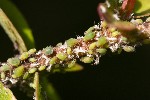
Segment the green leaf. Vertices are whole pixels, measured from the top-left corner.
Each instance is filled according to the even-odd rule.
[[[0,24],[5,31],[6,33],[9,37],[13,43],[16,50],[17,49],[18,49],[20,53],[27,51],[27,49],[24,42],[18,32],[13,25],[9,19],[2,10],[1,8],[0,10]]]
[[[150,13],[150,8],[149,4],[150,0],[136,0],[134,11],[134,13],[136,13],[138,15],[149,13]]]
[[[7,88],[3,86],[3,85],[0,81],[0,100],[17,100],[14,96],[10,89]]]
[[[45,76],[40,78],[41,79],[40,82],[42,88],[41,89],[43,93],[43,96],[44,100],[60,100],[60,98],[57,93],[52,84],[49,82],[47,77]],[[45,97],[45,98],[44,99],[44,97]]]
[[[15,27],[22,37],[28,49],[33,48],[35,46],[34,41],[34,40],[31,29],[29,28],[28,24],[23,16],[16,6],[10,1],[12,0],[0,0],[0,8],[4,11],[11,21]]]

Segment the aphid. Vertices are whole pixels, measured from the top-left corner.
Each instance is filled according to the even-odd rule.
[[[55,55],[54,57],[50,59],[50,63],[51,65],[56,64],[57,58]]]
[[[86,32],[87,33],[89,33],[93,31],[94,29],[94,27],[90,27]]]
[[[20,60],[17,58],[9,58],[7,61],[7,63],[11,65],[12,66],[18,66],[20,64]]]
[[[63,53],[59,53],[55,56],[58,58],[63,61],[64,60],[67,58],[67,54]]]
[[[119,33],[121,32],[115,31],[113,33],[112,31],[112,36],[115,37],[121,34]]]
[[[127,42],[128,39],[127,38],[122,36],[121,39],[122,41]]]
[[[146,20],[146,22],[150,22],[150,18],[149,16]]]
[[[106,21],[102,21],[101,26],[101,27],[106,28],[107,26],[107,25]]]
[[[50,45],[49,47],[47,47],[43,49],[43,53],[46,55],[49,55],[53,53],[53,49]]]
[[[62,46],[62,43],[61,42],[57,44],[56,47]]]
[[[143,22],[143,20],[141,19],[134,19],[136,20],[132,19],[131,22],[134,24],[142,24]]]
[[[92,32],[85,34],[85,35],[83,39],[85,42],[92,40],[95,36],[95,33],[93,32]]]
[[[123,49],[124,51],[129,52],[134,52],[135,50],[135,48],[131,46],[124,46]]]
[[[107,51],[107,49],[101,48],[100,49],[96,49],[96,51],[102,55],[105,55]]]
[[[19,66],[19,67],[15,69],[13,75],[12,76],[13,78],[17,78],[23,75],[24,70],[24,66]]]
[[[89,45],[89,49],[92,50],[96,47],[96,42],[94,42],[95,43],[92,43]]]
[[[5,79],[6,77],[4,72],[1,72],[1,79]]]
[[[97,47],[99,47],[105,45],[107,42],[106,37],[100,37],[96,43]]]
[[[94,53],[93,50],[88,50],[88,54],[93,54]]]
[[[47,67],[43,65],[38,68],[39,71],[42,71]]]
[[[112,27],[108,29],[110,30],[108,31],[112,32],[116,31],[116,28]]]
[[[67,53],[69,56],[72,52],[71,48],[69,46],[67,49]]]
[[[23,79],[27,79],[29,75],[29,72],[26,72],[23,77]]]
[[[76,62],[74,59],[72,62],[71,60],[68,64],[68,68],[70,68],[74,66]]]
[[[4,72],[10,70],[12,68],[6,64],[4,66],[3,64],[0,68],[0,71]]]
[[[37,68],[30,68],[29,71],[30,74],[35,73],[37,70]]]
[[[67,46],[72,47],[78,43],[78,40],[73,38],[71,38],[66,41]]]
[[[89,63],[93,62],[94,59],[91,57],[85,56],[87,57],[83,57],[82,56],[81,61],[85,63]]]
[[[29,62],[33,62],[32,63],[36,61],[36,59],[34,58],[29,58]]]
[[[24,60],[28,58],[29,56],[28,52],[25,52],[21,54],[20,59],[20,60]]]
[[[31,55],[35,53],[36,51],[35,47],[34,49],[30,49],[28,52],[29,55]]]

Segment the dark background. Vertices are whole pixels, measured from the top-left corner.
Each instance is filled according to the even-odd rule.
[[[150,100],[150,61],[149,63],[150,55],[150,46],[146,45],[147,46],[138,47],[134,53],[127,53],[123,52],[122,54],[118,55],[108,54],[100,59],[100,64],[96,66],[93,66],[89,64],[82,64],[85,69],[81,72],[62,74],[54,74],[49,77],[50,81],[53,85],[62,99],[63,100]],[[83,35],[83,32],[96,23],[98,23],[99,19],[96,10],[98,3],[103,1],[97,0],[38,0],[13,0],[14,2],[23,14],[27,20],[33,32],[34,38],[35,36],[36,47],[38,50],[49,45],[55,45],[59,42],[63,42],[71,37],[76,37],[76,35]],[[1,61],[6,61],[7,58],[13,56],[13,48],[12,44],[8,38],[5,34],[0,34],[0,48],[2,48],[0,51],[0,57]],[[30,100],[28,99],[23,99],[21,95],[18,96],[18,100]]]

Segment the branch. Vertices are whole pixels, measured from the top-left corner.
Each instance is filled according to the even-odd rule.
[[[31,77],[33,76],[35,72],[40,72],[45,71],[52,72],[57,69],[64,69],[73,67],[76,61],[80,60],[81,61],[85,63],[99,64],[99,60],[101,56],[105,55],[106,51],[109,50],[120,53],[123,50],[127,52],[134,52],[136,47],[145,43],[149,42],[150,34],[150,18],[147,18],[144,22],[140,19],[131,20],[131,22],[120,21],[116,21],[116,22],[112,24],[108,24],[104,21],[101,21],[99,24],[89,28],[86,32],[84,32],[85,36],[79,36],[75,39],[76,38],[71,38],[65,41],[64,44],[59,43],[54,47],[50,46],[45,48],[42,50],[36,51],[36,49],[31,49],[27,52],[25,52],[18,56],[11,58],[10,58],[5,62],[0,64],[0,75],[1,73],[0,82],[1,80],[4,85],[10,85],[10,86],[14,85],[18,82],[22,83],[26,81]],[[131,28],[133,30],[128,30],[126,29]]]

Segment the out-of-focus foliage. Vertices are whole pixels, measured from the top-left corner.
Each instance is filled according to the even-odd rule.
[[[33,48],[35,46],[34,41],[34,40],[31,29],[29,27],[25,19],[21,13],[18,9],[11,1],[12,0],[0,0],[0,8],[4,11],[11,21],[22,37],[28,49]]]
[[[134,13],[136,13],[138,15],[149,13],[150,13],[150,5],[149,4],[150,0],[137,0],[135,4]]]
[[[16,99],[10,89],[7,88],[3,86],[3,85],[0,81],[0,100],[16,100]]]

